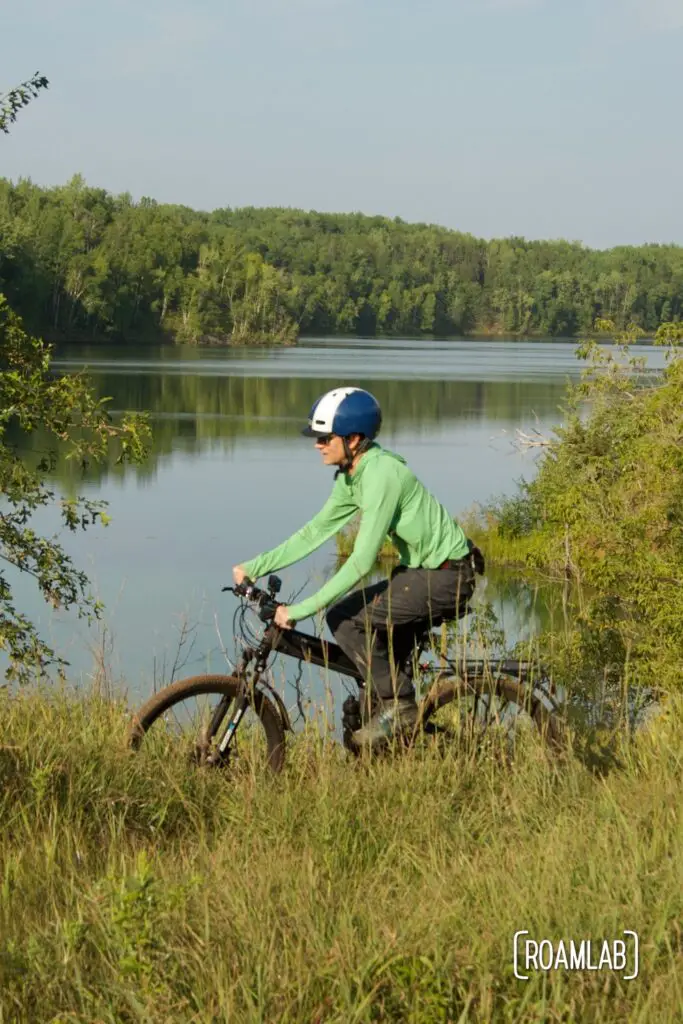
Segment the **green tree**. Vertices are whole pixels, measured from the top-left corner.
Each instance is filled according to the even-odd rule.
[[[681,688],[680,655],[683,645],[683,322],[660,326],[654,343],[668,347],[665,371],[656,376],[644,373],[645,361],[633,355],[630,347],[643,333],[635,326],[621,336],[622,345],[616,353],[590,340],[579,347],[577,354],[588,363],[581,383],[572,388],[565,423],[547,442],[535,478],[489,513],[489,542],[498,534],[499,551],[515,551],[514,557],[559,579],[572,578],[581,597],[581,611],[563,633],[545,636],[548,653],[569,683],[581,678],[592,686],[638,684],[646,687]],[[615,323],[598,321],[595,329],[615,333]]]
[[[82,375],[55,377],[50,373],[50,349],[41,341],[27,335],[18,317],[11,311],[4,296],[0,295],[0,488],[3,498],[0,514],[0,558],[10,566],[33,577],[43,597],[55,607],[75,608],[79,616],[98,617],[102,607],[89,592],[86,574],[78,570],[55,538],[40,537],[31,523],[36,510],[57,504],[63,525],[75,532],[99,521],[106,524],[105,503],[76,498],[60,499],[46,482],[58,465],[57,443],[62,442],[62,457],[86,465],[88,459],[101,460],[110,449],[117,448],[117,460],[141,460],[145,455],[148,432],[144,416],[131,416],[114,426],[106,410],[106,399],[96,399],[87,378]],[[37,670],[43,673],[50,664],[64,664],[38,635],[35,625],[16,609],[7,570],[0,571],[0,646],[10,657],[9,677],[27,678]],[[53,440],[33,467],[21,460],[6,436],[9,427],[30,433],[41,427]]]
[[[5,93],[0,95],[0,130],[9,133],[9,125],[15,122],[19,110],[28,105],[32,99],[36,97],[42,89],[47,89],[49,84],[48,79],[37,71],[31,78]]]
[[[80,617],[98,617],[102,606],[90,593],[86,574],[78,570],[57,539],[39,536],[32,523],[36,511],[57,504],[63,525],[73,531],[86,528],[99,520],[106,524],[105,503],[78,498],[59,498],[47,485],[48,476],[55,471],[59,460],[57,443],[67,447],[62,456],[86,465],[88,459],[102,459],[115,446],[118,460],[140,461],[145,456],[148,430],[144,416],[125,417],[120,425],[114,425],[106,410],[106,399],[98,399],[84,375],[56,377],[50,372],[50,349],[41,340],[30,337],[0,292],[0,490],[3,494],[0,509],[0,558],[7,565],[34,578],[43,597],[55,607],[75,608]],[[0,571],[0,647],[9,657],[8,678],[26,680],[56,664],[62,671],[64,663],[38,634],[35,625],[16,608],[7,568]],[[52,439],[33,467],[21,459],[7,436],[9,428],[31,434],[39,428]],[[47,86],[47,79],[38,76],[9,94],[0,105],[0,128],[7,131],[7,125],[38,90]]]
[[[678,322],[683,314],[683,248],[676,246],[619,247],[601,253],[566,241],[539,242],[516,238],[486,241],[440,227],[359,215],[327,214],[275,208],[223,209],[205,213],[144,198],[137,203],[128,195],[114,196],[88,185],[77,175],[63,187],[44,189],[23,180],[15,185],[0,179],[0,285],[29,329],[44,335],[120,341],[144,339],[243,344],[291,340],[298,332],[446,336],[473,332],[565,336],[591,330],[595,319],[608,316],[620,330],[632,322],[653,334],[662,322]]]

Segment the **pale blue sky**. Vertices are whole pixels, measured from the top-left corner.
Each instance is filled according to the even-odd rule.
[[[683,0],[223,0],[25,0],[13,4],[0,0],[0,91],[39,70],[50,78],[51,88],[24,112],[9,137],[0,137],[0,175],[56,185],[80,171],[91,184],[204,209],[226,206],[278,205],[330,211],[362,211],[437,223],[483,236],[564,237],[599,246],[648,241],[683,243]]]

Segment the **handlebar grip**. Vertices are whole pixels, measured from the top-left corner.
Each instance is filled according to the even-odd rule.
[[[253,582],[249,579],[245,577],[242,583],[231,586],[225,586],[221,588],[221,592],[232,592],[239,596],[246,596],[250,588],[254,588]]]

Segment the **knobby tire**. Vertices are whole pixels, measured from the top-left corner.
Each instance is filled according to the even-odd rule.
[[[177,681],[154,694],[135,714],[130,733],[130,746],[135,750],[139,750],[148,731],[159,718],[176,705],[190,698],[205,694],[235,698],[241,685],[240,680],[236,676],[214,675],[200,675]],[[250,700],[250,706],[257,715],[265,733],[267,756],[267,769],[276,774],[283,770],[285,759],[285,727],[279,711],[263,692],[257,689]]]
[[[510,676],[501,675],[491,685],[476,687],[476,700],[487,695],[499,698],[522,709],[528,713],[536,729],[542,738],[548,745],[556,747],[561,743],[563,733],[562,724],[555,712],[546,707],[541,699],[534,694],[534,687]],[[457,677],[448,677],[436,684],[435,689],[425,697],[422,711],[421,724],[425,726],[439,709],[457,700],[463,695],[473,695],[460,685]],[[542,691],[544,697],[551,699]]]

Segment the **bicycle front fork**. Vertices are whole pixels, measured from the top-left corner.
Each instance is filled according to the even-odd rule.
[[[249,706],[249,702],[245,692],[240,692],[235,700],[233,711],[226,725],[222,736],[215,749],[207,758],[207,764],[220,764],[228,761],[229,749],[233,741],[240,722]],[[217,735],[233,701],[228,695],[222,697],[215,709],[210,722],[208,733],[209,744]]]

